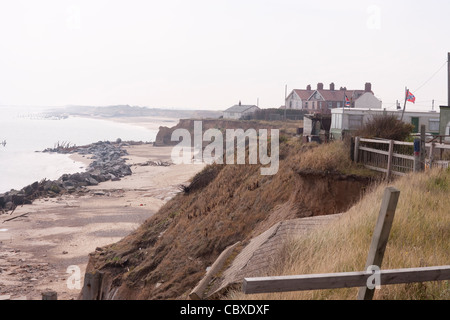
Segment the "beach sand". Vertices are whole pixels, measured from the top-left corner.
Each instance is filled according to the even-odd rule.
[[[151,160],[170,161],[171,147],[157,147],[148,144],[128,147],[127,162],[132,165],[133,174],[124,178],[120,181],[102,183],[94,187],[88,187],[86,194],[67,195],[57,198],[36,200],[33,204],[18,208],[11,216],[0,215],[0,296],[9,295],[13,299],[25,298],[40,301],[42,291],[57,291],[59,300],[77,299],[83,284],[83,277],[90,253],[99,247],[115,243],[137,228],[147,219],[156,213],[158,209],[179,192],[179,185],[185,183],[204,167],[203,165],[142,166],[138,165]],[[90,161],[87,157],[73,155],[72,159],[88,165]],[[4,222],[15,217],[19,218]]]

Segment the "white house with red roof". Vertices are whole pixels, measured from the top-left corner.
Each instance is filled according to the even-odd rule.
[[[337,90],[334,83],[331,83],[329,89],[325,89],[323,83],[319,83],[316,90],[313,90],[309,84],[305,90],[295,89],[291,93],[286,100],[286,109],[308,110],[312,113],[323,113],[330,114],[332,109],[343,108],[347,97],[351,108],[382,109],[382,103],[379,99],[375,97],[370,83],[366,83],[364,90],[348,90],[347,88],[343,87]]]
[[[291,109],[300,110],[306,109],[306,102],[311,96],[314,92],[314,90],[312,90],[310,85],[305,89],[307,90],[301,89],[294,89],[286,99],[285,105],[287,109]]]

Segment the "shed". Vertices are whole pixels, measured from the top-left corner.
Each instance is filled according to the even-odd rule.
[[[261,109],[255,105],[242,105],[240,101],[239,104],[232,107],[224,111],[224,119],[234,119],[238,120],[242,118],[247,115],[251,114]]]

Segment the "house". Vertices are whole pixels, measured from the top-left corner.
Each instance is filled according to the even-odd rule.
[[[296,109],[307,110],[313,113],[318,113],[331,114],[330,110],[337,108],[343,108],[347,97],[350,104],[350,108],[357,108],[378,109],[382,109],[382,102],[374,96],[371,83],[365,83],[365,90],[348,90],[344,87],[342,87],[337,91],[334,83],[330,84],[329,89],[325,89],[323,83],[318,83],[316,90],[312,90],[310,85],[307,86],[306,90],[293,90],[286,100],[286,107],[289,109]]]
[[[376,115],[391,114],[396,115],[399,120],[402,118],[402,110],[390,111],[374,109],[376,110],[361,108],[363,109],[358,109],[334,109],[331,111],[332,115],[331,124],[331,133],[332,139],[340,139],[347,133],[359,130],[362,126]],[[434,111],[405,111],[403,118],[403,122],[413,124],[414,128],[413,133],[419,133],[421,125],[425,125],[427,134],[438,135],[440,128],[440,123],[439,114]]]
[[[306,109],[306,102],[311,96],[314,92],[314,90],[312,90],[310,85],[308,85],[306,89],[307,90],[300,89],[296,89],[291,92],[287,97],[286,100],[286,104],[281,108],[300,110]]]
[[[260,108],[254,105],[242,105],[240,101],[239,104],[232,107],[224,111],[223,119],[234,119],[238,120],[259,110],[260,110]]]

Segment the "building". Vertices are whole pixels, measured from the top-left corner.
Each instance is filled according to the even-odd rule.
[[[239,104],[232,107],[224,111],[223,119],[234,119],[238,120],[245,117],[247,115],[253,114],[255,112],[259,110],[260,110],[260,108],[254,105],[242,105],[240,101]]]
[[[331,125],[331,114],[309,114],[304,116],[303,129],[303,136],[305,142],[313,142],[311,141],[320,142],[327,142],[329,138],[330,129]]]
[[[382,109],[382,102],[374,96],[371,83],[366,83],[364,90],[349,90],[345,87],[341,87],[337,91],[334,83],[330,84],[329,89],[325,89],[323,83],[318,83],[316,90],[312,90],[310,85],[307,86],[306,90],[293,90],[286,100],[286,105],[287,109],[295,109],[306,110],[312,113],[319,113],[330,114],[332,109],[343,108],[347,97],[351,108]]]
[[[286,104],[282,108],[292,109],[297,110],[302,110],[306,109],[306,102],[311,96],[314,92],[314,90],[312,90],[310,85],[308,85],[306,89],[307,90],[297,89],[293,90],[288,96],[286,99]]]
[[[446,106],[440,106],[440,126],[439,135],[444,136],[449,136],[445,138],[445,142],[450,142],[450,107]]]
[[[331,120],[331,135],[333,139],[341,139],[343,135],[359,130],[363,125],[377,115],[390,114],[396,115],[400,121],[402,114],[402,110],[391,111],[366,109],[358,109],[334,109],[331,111],[332,115]],[[440,114],[434,111],[406,111],[403,118],[403,122],[413,124],[414,128],[413,133],[419,133],[421,125],[425,125],[427,133],[434,135],[439,135],[440,127]]]

